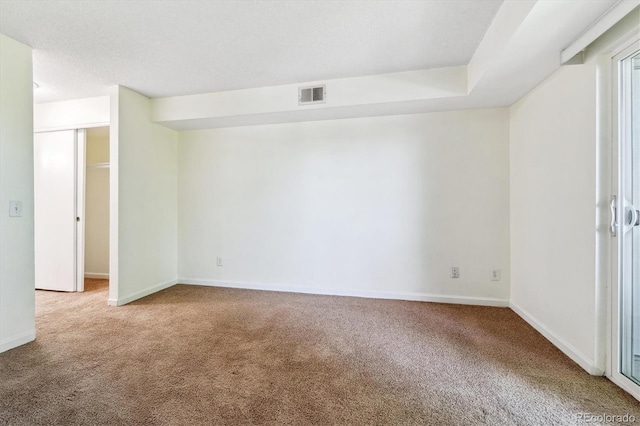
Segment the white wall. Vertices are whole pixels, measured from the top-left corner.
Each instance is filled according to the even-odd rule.
[[[511,171],[511,304],[514,309],[587,370],[599,374],[596,358],[596,336],[594,326],[596,322],[596,143],[597,139],[596,100],[596,66],[593,61],[587,64],[564,67],[524,98],[511,107],[510,167]]]
[[[0,34],[0,353],[35,339],[34,258],[33,177],[33,112],[32,53],[29,47]],[[9,217],[9,202],[12,200],[22,201],[23,211],[22,217]]]
[[[605,370],[607,337],[612,332],[607,327],[607,315],[609,311],[608,288],[611,278],[611,238],[608,227],[610,217],[608,205],[611,194],[611,140],[612,136],[611,109],[612,57],[615,51],[638,37],[640,9],[636,8],[585,50],[585,64],[565,66],[510,108],[511,230],[511,307],[570,357],[591,374],[603,374]]]
[[[110,176],[108,167],[103,167],[109,163],[109,127],[99,128],[87,128],[86,155],[86,172],[85,209],[85,277],[96,278],[108,278],[109,274],[109,180]]]
[[[493,109],[190,131],[179,133],[179,282],[328,293],[506,305],[509,295],[509,257],[508,110]],[[449,265],[461,267],[461,279],[449,278]],[[502,281],[489,280],[492,267],[502,269]],[[216,267],[216,256],[222,257],[224,266]]]
[[[63,129],[93,127],[99,125],[108,126],[110,121],[110,100],[109,96],[103,96],[99,97],[86,98],[37,104],[34,107],[34,130],[39,131],[56,130]]]
[[[176,283],[177,274],[177,132],[150,122],[150,103],[149,99],[127,88],[118,87],[115,96],[117,104],[112,111],[116,111],[118,117],[112,121],[111,164],[112,184],[116,178],[118,200],[113,206],[118,209],[115,243],[118,248],[117,266],[109,272],[117,271],[118,281],[117,295],[110,291],[109,304],[121,305]],[[114,153],[118,160],[114,169]]]

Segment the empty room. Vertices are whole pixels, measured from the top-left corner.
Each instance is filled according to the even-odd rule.
[[[0,425],[179,425],[210,424],[453,425],[632,424],[640,421],[640,8],[639,0],[207,1],[62,1],[0,0]]]

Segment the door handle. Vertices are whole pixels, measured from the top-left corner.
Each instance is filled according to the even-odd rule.
[[[610,202],[610,212],[611,216],[610,227],[610,232],[614,238],[617,234],[617,199],[616,195],[613,195]]]
[[[634,208],[630,208],[628,211],[627,218],[627,225],[632,227],[639,226],[640,224],[640,211],[639,211]]]

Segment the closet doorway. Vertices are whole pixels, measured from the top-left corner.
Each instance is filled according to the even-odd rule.
[[[35,289],[71,292],[84,292],[85,279],[109,280],[109,213],[110,195],[109,176],[110,172],[109,145],[109,126],[92,128],[44,132],[36,133],[34,139],[35,250]]]
[[[110,197],[109,128],[105,127],[87,129],[86,150],[85,195],[85,213],[84,232],[85,236],[84,249],[84,278],[109,280],[109,207]]]

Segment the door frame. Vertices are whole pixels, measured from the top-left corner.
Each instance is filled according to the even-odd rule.
[[[620,338],[619,334],[621,322],[620,318],[619,253],[619,238],[624,209],[620,207],[622,197],[619,196],[621,159],[619,150],[622,133],[626,128],[626,117],[620,113],[624,99],[620,99],[620,62],[640,50],[640,39],[633,39],[612,52],[611,62],[612,88],[611,95],[612,139],[611,149],[612,155],[611,182],[611,195],[616,197],[615,224],[616,236],[612,236],[610,263],[611,281],[609,296],[609,308],[610,314],[608,318],[607,366],[607,377],[640,401],[640,386],[621,373],[620,350]]]
[[[34,133],[46,133],[55,131],[76,130],[76,217],[81,219],[76,221],[75,250],[75,257],[76,259],[75,270],[76,279],[74,285],[75,291],[84,292],[85,220],[86,161],[86,130],[92,128],[105,127],[109,127],[109,138],[110,152],[112,152],[111,147],[113,140],[112,134],[113,128],[109,122],[101,122],[97,123],[81,124],[46,128],[34,129]],[[117,287],[117,277],[113,277],[111,273],[109,274],[109,294],[113,293]],[[111,237],[109,241],[110,248],[109,265],[110,272],[114,263],[113,254],[114,244]],[[109,205],[113,205],[114,196],[116,195],[112,185],[110,185],[109,194]],[[113,220],[112,213],[110,213],[109,230],[110,236],[113,235]],[[111,173],[114,168],[110,168]]]
[[[76,129],[76,186],[75,190],[76,194],[76,282],[76,292],[84,292],[84,281],[85,239],[85,202],[86,180],[86,129]]]

